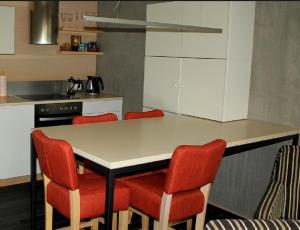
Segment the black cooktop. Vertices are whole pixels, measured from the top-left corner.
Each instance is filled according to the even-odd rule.
[[[49,100],[67,99],[72,99],[69,96],[60,94],[33,94],[29,95],[16,95],[24,99],[36,101]]]

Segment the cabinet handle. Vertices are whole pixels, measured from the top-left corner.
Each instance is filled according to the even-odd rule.
[[[178,83],[173,83],[173,87],[177,88],[178,87]]]

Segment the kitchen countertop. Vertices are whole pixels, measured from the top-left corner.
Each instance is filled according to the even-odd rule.
[[[118,99],[122,99],[122,97],[120,96],[113,95],[107,94],[93,95],[93,96],[82,93],[83,94],[78,94],[79,98],[73,99],[65,99],[49,100],[45,100],[35,101],[24,99],[18,96],[12,96],[0,97],[0,106],[9,105],[17,105],[34,104],[56,103],[73,102],[77,102],[84,101],[89,100],[87,101],[98,100],[107,100]]]

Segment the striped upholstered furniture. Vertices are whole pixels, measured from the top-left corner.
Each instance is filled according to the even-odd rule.
[[[274,220],[268,219],[270,220],[262,219],[249,219],[245,220],[239,219],[221,219],[219,220],[213,220],[208,222],[205,226],[205,230],[238,230],[266,230],[264,229],[273,230],[299,230],[300,228],[300,220],[288,220],[278,219]]]
[[[258,207],[255,217],[258,219],[248,220],[215,220],[211,221],[206,225],[206,229],[300,229],[300,154],[300,146],[292,145],[283,145],[280,149],[276,157],[271,177],[270,184],[269,184],[261,202]]]

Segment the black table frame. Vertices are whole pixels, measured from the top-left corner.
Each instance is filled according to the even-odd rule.
[[[105,214],[105,229],[110,230],[112,227],[113,200],[114,194],[114,179],[117,177],[124,176],[140,172],[158,169],[168,166],[170,159],[136,165],[113,169],[108,168],[93,162],[89,162],[89,166],[107,177],[106,184],[106,191]],[[245,144],[226,148],[224,155],[224,157],[239,153],[246,151],[273,144],[285,141],[292,140],[292,145],[298,145],[299,134],[295,134],[282,137]],[[37,157],[35,148],[31,137],[31,177],[31,229],[34,230],[36,229],[36,205],[37,201],[36,182],[36,161]]]

